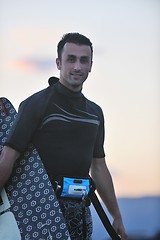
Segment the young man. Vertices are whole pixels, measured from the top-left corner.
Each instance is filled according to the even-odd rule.
[[[104,122],[102,110],[99,106],[85,98],[81,91],[83,84],[92,68],[92,61],[93,51],[92,44],[88,38],[78,33],[70,33],[63,36],[57,47],[58,57],[55,61],[60,72],[60,79],[53,83],[50,80],[50,86],[26,99],[21,105],[16,119],[8,140],[2,152],[0,159],[0,188],[3,186],[11,174],[13,166],[17,158],[23,153],[29,142],[33,142],[56,189],[54,184],[60,176],[83,178],[88,177],[90,169],[98,191],[103,201],[111,214],[113,218],[113,225],[118,234],[120,235],[122,240],[127,239],[120,212],[117,202],[111,176],[105,161],[105,155],[103,147],[104,139]],[[90,211],[83,201],[60,198],[59,199],[60,205],[65,218],[72,239],[91,239],[92,229],[92,223]]]

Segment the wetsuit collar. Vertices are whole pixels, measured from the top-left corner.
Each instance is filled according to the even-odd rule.
[[[82,97],[82,95],[81,91],[75,92],[69,89],[59,82],[58,82],[57,86],[60,93],[61,93],[70,97],[72,97],[77,98],[78,96],[78,98],[81,97]]]

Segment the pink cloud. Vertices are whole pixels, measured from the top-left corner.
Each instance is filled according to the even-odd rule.
[[[49,58],[38,59],[34,58],[28,58],[24,59],[20,59],[12,61],[9,64],[9,65],[13,70],[13,68],[16,69],[23,71],[43,71],[55,68],[56,66],[54,62],[54,58],[51,59]]]

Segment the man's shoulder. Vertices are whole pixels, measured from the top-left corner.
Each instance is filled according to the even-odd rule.
[[[86,97],[86,101],[87,105],[88,105],[94,108],[101,109],[100,105],[99,105],[95,102],[87,98]]]
[[[24,100],[22,103],[29,103],[29,102],[33,103],[36,102],[34,103],[38,102],[39,104],[42,103],[48,99],[52,95],[54,91],[53,88],[54,90],[54,84],[55,86],[58,81],[58,78],[54,77],[51,77],[51,79],[50,77],[48,81],[49,85],[49,86],[33,94]]]
[[[101,106],[96,103],[86,98],[86,103],[88,107],[88,108],[92,109],[92,111],[96,112],[98,114],[103,114],[102,108],[100,107]]]
[[[24,102],[26,103],[31,102],[35,103],[33,102],[39,102],[39,104],[45,102],[43,101],[47,101],[48,97],[49,99],[50,97],[53,93],[54,91],[54,87],[59,80],[57,77],[50,77],[48,80],[48,82],[49,86],[33,94],[27,98],[21,103],[25,103]]]
[[[50,94],[49,93],[51,92],[50,89],[51,91],[50,87],[48,87],[35,93],[28,97],[20,103],[23,104],[30,104],[39,103],[39,104],[46,100],[46,98],[48,98]]]

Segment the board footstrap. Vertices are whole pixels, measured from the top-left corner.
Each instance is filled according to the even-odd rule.
[[[1,98],[0,99],[0,104],[2,108],[2,112],[6,115],[7,115],[7,109],[6,109],[4,104]]]

